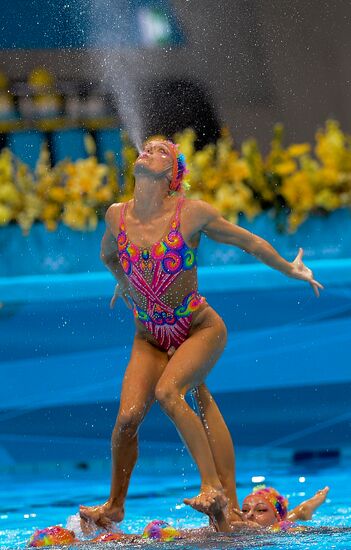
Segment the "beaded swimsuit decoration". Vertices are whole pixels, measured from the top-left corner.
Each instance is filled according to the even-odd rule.
[[[147,305],[145,310],[141,308],[132,299],[134,317],[141,321],[162,347],[167,350],[172,346],[176,348],[187,338],[192,318],[192,314],[205,300],[195,289],[186,295],[178,306],[173,309],[164,302],[163,297],[169,287],[184,270],[190,270],[196,266],[197,248],[190,248],[185,242],[179,229],[180,221],[180,211],[184,200],[182,196],[178,201],[175,215],[171,222],[168,234],[161,240],[146,248],[140,247],[130,241],[127,235],[125,221],[127,203],[123,204],[121,214],[119,232],[117,240],[119,259],[122,267],[132,286],[146,299]],[[150,284],[145,278],[146,271],[151,274]]]

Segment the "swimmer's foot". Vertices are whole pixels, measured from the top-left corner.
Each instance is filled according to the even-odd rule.
[[[326,499],[327,495],[329,491],[329,487],[327,486],[323,489],[317,491],[315,495],[301,504],[299,507],[299,519],[307,521],[311,519],[316,509],[324,503]]]
[[[80,506],[80,510],[79,510],[81,521],[82,530],[86,529],[87,531],[91,530],[92,524],[103,529],[111,529],[113,523],[117,523],[122,521],[124,517],[124,510],[123,506],[118,506],[108,501],[105,504],[97,506]]]
[[[224,493],[223,489],[216,489],[212,487],[208,486],[203,486],[201,492],[195,497],[189,499],[187,498],[184,499],[184,503],[191,506],[196,510],[200,512],[204,513],[211,517],[214,517],[221,512],[223,512],[226,506],[227,506],[228,500]]]

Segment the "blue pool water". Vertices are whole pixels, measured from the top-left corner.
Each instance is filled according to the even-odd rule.
[[[351,326],[351,260],[314,262],[313,269],[326,288],[318,300],[311,289],[263,266],[251,266],[204,268],[199,270],[200,290],[224,319],[228,328],[228,345],[208,381],[238,447],[238,481],[240,499],[251,490],[253,475],[265,476],[266,482],[288,495],[293,506],[327,484],[331,486],[330,499],[316,515],[313,525],[351,526],[351,509],[348,486],[351,472],[350,394],[351,384],[349,357]],[[22,548],[34,529],[58,523],[65,524],[68,517],[75,514],[80,503],[93,504],[105,500],[109,489],[109,439],[118,408],[118,397],[132,339],[132,323],[129,313],[120,303],[112,313],[107,306],[114,284],[108,273],[93,273],[52,277],[0,279],[0,373],[3,383],[0,388],[0,548]],[[142,427],[143,451],[132,482],[123,530],[140,532],[150,519],[161,518],[183,527],[205,525],[204,518],[182,505],[182,499],[198,491],[198,477],[185,452],[179,447],[179,435],[164,414],[154,406]],[[351,548],[350,534],[308,534],[221,538],[207,543],[209,548]],[[292,457],[297,450],[301,455],[322,454],[319,460],[293,462]]]
[[[207,381],[239,445],[318,447],[351,445],[350,422],[351,372],[349,366],[349,352],[351,340],[351,260],[314,262],[313,269],[326,288],[318,300],[308,285],[285,277],[263,265],[199,269],[200,290],[224,320],[228,329],[228,342],[226,348]],[[109,438],[115,419],[124,371],[128,361],[133,335],[132,317],[122,302],[111,312],[108,303],[115,284],[108,272],[36,278],[17,278],[0,282],[0,376],[7,383],[0,385],[0,462],[61,459],[82,457],[83,444],[77,445],[77,438],[99,440]],[[167,419],[154,407],[143,426],[143,437],[147,440],[178,441],[178,435]],[[72,438],[69,445],[62,443],[52,446],[51,437],[58,436]]]
[[[3,473],[0,479],[0,548],[23,548],[30,535],[35,529],[59,523],[65,525],[68,517],[76,514],[79,503],[92,504],[102,502],[109,490],[109,460],[91,462],[87,460],[84,464],[60,463],[39,467],[16,469]],[[327,484],[331,487],[327,500],[316,513],[313,521],[306,523],[311,526],[351,526],[351,504],[349,494],[349,486],[351,466],[351,450],[344,449],[339,458],[332,461],[324,459],[314,463],[294,462],[290,450],[261,452],[242,448],[237,451],[237,474],[238,490],[240,501],[253,487],[252,476],[264,476],[266,485],[273,485],[288,497],[291,508]],[[197,527],[206,525],[206,518],[182,504],[183,497],[195,494],[198,489],[198,476],[184,449],[178,445],[142,444],[139,463],[133,476],[126,508],[126,516],[121,526],[124,531],[140,533],[145,525],[152,519],[163,519],[179,527]],[[337,548],[344,549],[351,548],[351,533],[303,533],[291,535],[233,535],[229,538],[216,536],[205,544],[189,543],[168,543],[166,548],[207,548],[313,548],[324,549]]]

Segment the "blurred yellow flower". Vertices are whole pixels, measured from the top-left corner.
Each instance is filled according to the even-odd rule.
[[[340,196],[337,195],[328,189],[323,189],[316,194],[315,201],[316,206],[321,207],[328,211],[332,211],[338,208],[342,205]]]
[[[66,199],[67,193],[66,189],[62,186],[53,186],[48,191],[48,197],[58,202],[64,203]]]
[[[229,165],[230,177],[231,179],[237,182],[242,181],[248,178],[250,174],[250,171],[246,161],[244,160],[238,160],[235,162],[230,166]]]
[[[306,211],[311,210],[315,204],[315,194],[308,175],[302,172],[296,172],[296,173],[285,179],[282,184],[280,190],[281,195],[285,198],[288,204],[291,208]]]
[[[200,150],[196,150],[196,135],[193,129],[188,129],[176,135],[175,139],[186,158],[190,188],[187,193],[190,198],[204,200],[218,208],[227,219],[235,223],[240,212],[251,220],[263,210],[269,210],[272,217],[281,216],[282,208],[287,212],[287,229],[290,234],[317,208],[328,212],[344,206],[351,207],[351,137],[344,134],[336,121],[327,121],[325,127],[317,131],[314,153],[308,143],[296,143],[284,148],[283,143],[283,125],[275,125],[270,150],[263,156],[255,139],[248,139],[242,145],[241,150],[235,149],[229,130],[224,128],[216,143],[208,144]],[[73,162],[65,160],[52,167],[47,143],[43,145],[37,165],[33,172],[6,148],[0,152],[0,224],[5,225],[14,219],[27,234],[34,221],[42,221],[49,231],[55,230],[59,223],[63,223],[76,230],[93,230],[111,202],[127,200],[132,197],[134,186],[134,164],[138,152],[128,140],[128,136],[123,136],[122,166],[117,165],[115,156],[112,152],[105,155],[105,164],[97,162],[95,141],[87,134],[85,144],[89,157]]]
[[[95,156],[96,154],[96,144],[91,134],[85,134],[84,138],[84,142],[85,148],[87,152],[90,156]]]
[[[2,225],[6,225],[11,221],[12,217],[12,209],[9,207],[5,205],[0,203],[0,226]]]
[[[341,173],[336,169],[332,167],[322,167],[318,172],[318,178],[321,186],[330,186],[334,187],[337,186],[342,183],[343,179],[343,174]]]
[[[11,180],[13,176],[13,158],[12,154],[10,150],[6,148],[5,148],[1,151],[0,156],[0,181],[9,180]]]
[[[64,211],[62,217],[63,222],[69,227],[76,230],[92,230],[96,228],[97,222],[97,216],[95,211],[91,208],[85,205],[74,202],[69,202],[64,206]]]
[[[112,200],[113,198],[113,193],[111,188],[106,185],[106,186],[100,188],[96,191],[94,195],[94,199],[99,203],[105,203]]]
[[[301,225],[307,218],[307,213],[305,212],[296,210],[296,211],[291,212],[288,217],[288,233],[294,233],[300,224]]]
[[[60,206],[54,203],[48,203],[46,204],[45,204],[42,210],[41,216],[43,220],[43,221],[47,223],[51,221],[56,220],[59,218],[60,210]]]
[[[177,133],[174,137],[174,141],[179,144],[179,149],[184,155],[188,164],[190,159],[194,155],[195,149],[195,145],[194,145],[196,138],[196,132],[191,128],[189,128],[180,133]]]
[[[306,143],[301,143],[303,144],[294,144],[290,145],[287,149],[288,154],[292,156],[293,157],[299,157],[308,153],[312,150],[310,144]]]
[[[8,204],[13,206],[17,206],[20,204],[21,200],[21,195],[13,184],[10,183],[5,181],[5,182],[0,184],[0,203],[8,203]]]
[[[52,219],[46,219],[44,218],[43,220],[44,224],[46,227],[48,231],[54,231],[56,230],[58,225],[57,221],[56,221]]]
[[[274,169],[274,170],[278,175],[282,176],[286,176],[291,174],[295,171],[297,167],[295,162],[291,160],[286,161],[276,165]]]

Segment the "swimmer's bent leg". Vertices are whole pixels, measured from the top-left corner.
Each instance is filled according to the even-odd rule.
[[[226,329],[222,320],[211,307],[206,307],[199,316],[197,323],[189,337],[179,347],[169,361],[156,387],[155,395],[162,408],[175,424],[189,451],[193,457],[199,469],[201,477],[201,493],[193,499],[187,499],[184,501],[198,510],[211,515],[217,513],[226,506],[227,500],[217,473],[209,442],[201,420],[188,405],[184,398],[186,392],[202,383],[223,351],[226,340]]]
[[[241,521],[240,505],[237,497],[235,475],[235,456],[233,442],[229,431],[221,413],[214,399],[205,384],[201,384],[195,391],[195,396],[203,424],[208,438],[218,474],[228,500],[228,507],[227,516],[229,521]]]

